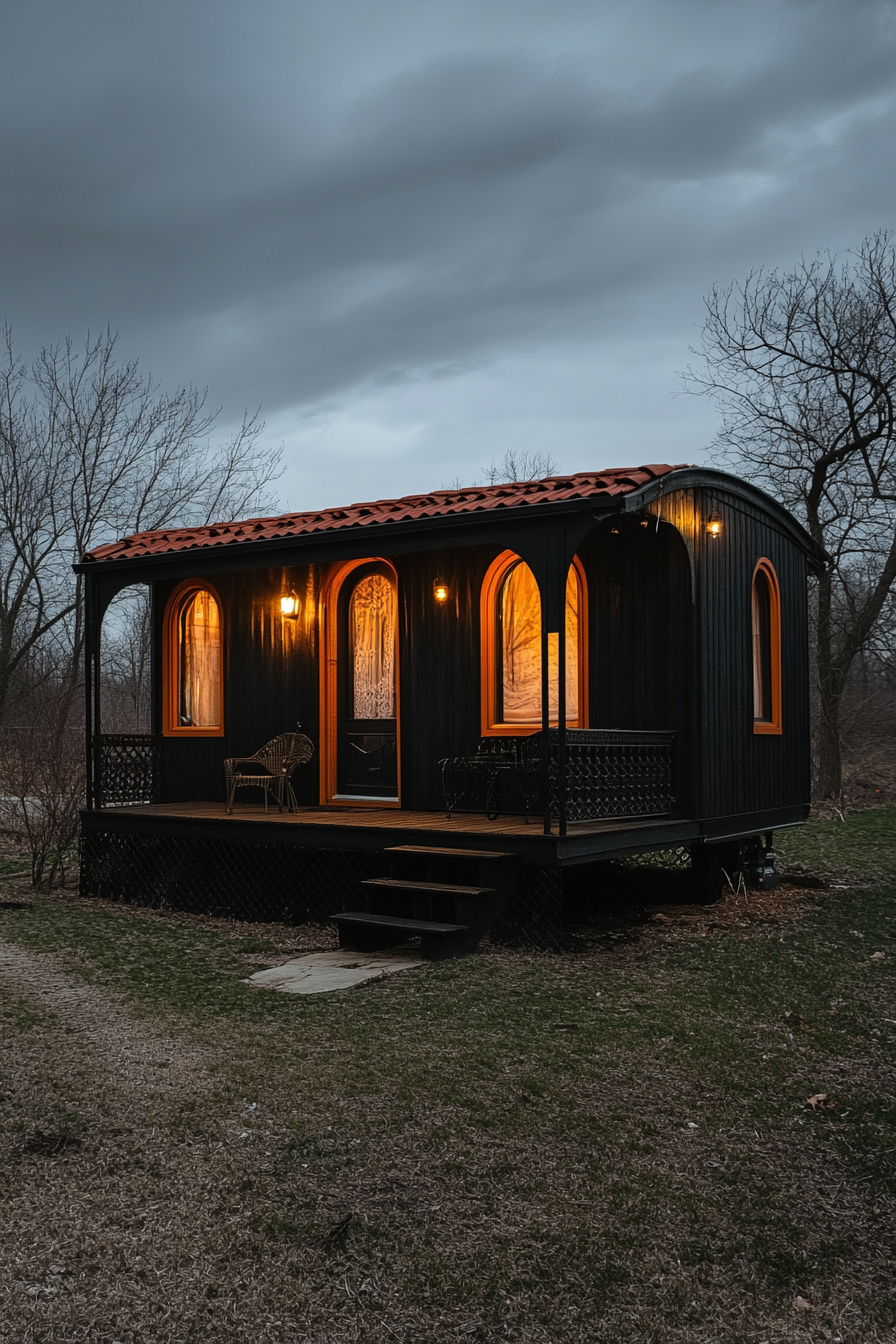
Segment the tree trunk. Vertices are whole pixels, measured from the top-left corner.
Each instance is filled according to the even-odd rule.
[[[842,686],[836,675],[834,661],[832,614],[834,577],[830,568],[826,568],[818,577],[815,642],[816,666],[819,700],[819,717],[815,757],[814,798],[840,800],[842,790],[842,765],[840,743],[840,701]],[[817,539],[822,531],[811,500],[810,505],[810,530]]]
[[[820,711],[817,734],[815,796],[820,799],[840,801],[842,796],[842,765],[840,735],[840,698],[829,684],[822,683],[820,690]]]

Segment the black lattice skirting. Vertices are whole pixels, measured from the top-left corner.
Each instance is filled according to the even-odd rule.
[[[231,843],[194,837],[158,836],[86,830],[82,833],[81,895],[251,921],[276,921],[296,924],[322,922],[354,901],[361,879],[386,875],[387,867],[384,855],[377,851],[349,851],[249,843]]]

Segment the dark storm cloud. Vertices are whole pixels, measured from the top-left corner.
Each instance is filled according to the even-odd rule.
[[[336,4],[327,13],[266,2],[254,9],[227,5],[58,5],[36,2],[7,32],[2,131],[4,198],[0,252],[3,311],[31,341],[112,322],[130,347],[171,378],[209,382],[216,399],[273,410],[343,394],[364,383],[452,373],[539,343],[611,341],[644,321],[674,329],[685,288],[691,293],[690,322],[708,285],[754,263],[773,262],[892,223],[894,41],[889,3],[633,3],[608,26],[592,5],[474,5]]]

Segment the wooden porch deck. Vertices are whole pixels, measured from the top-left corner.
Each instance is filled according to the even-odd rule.
[[[567,836],[543,835],[542,819],[506,815],[493,821],[478,813],[455,813],[450,819],[442,812],[366,807],[301,807],[296,813],[265,811],[262,804],[236,803],[230,815],[222,802],[188,802],[108,807],[82,813],[83,824],[88,830],[138,831],[142,833],[194,835],[241,843],[269,843],[336,849],[381,849],[400,844],[434,845],[455,848],[467,846],[518,852],[526,863],[555,865],[582,862],[686,844],[700,836],[700,827],[696,821],[659,819],[613,820],[571,824]]]

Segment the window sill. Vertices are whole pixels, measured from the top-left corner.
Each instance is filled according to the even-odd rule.
[[[207,728],[191,727],[183,727],[177,728],[165,727],[162,732],[163,737],[194,738],[219,738],[224,736],[224,727],[211,727]]]

